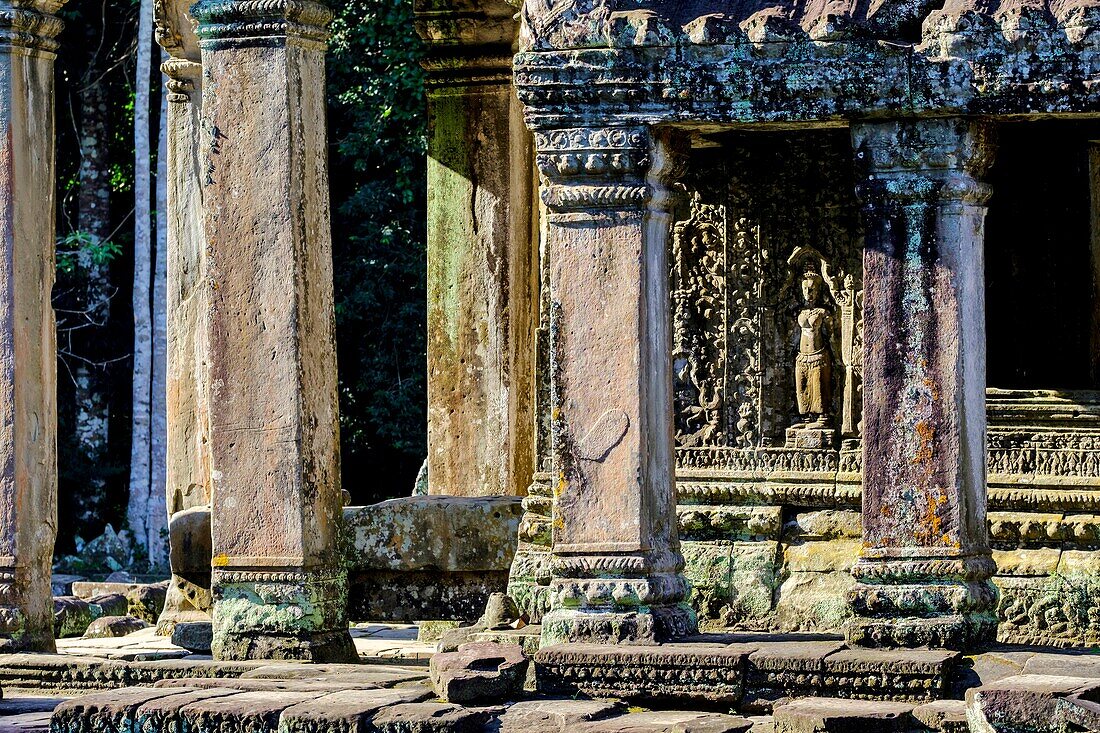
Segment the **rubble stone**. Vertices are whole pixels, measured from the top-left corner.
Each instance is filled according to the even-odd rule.
[[[1100,690],[1100,679],[1093,678],[1032,674],[1022,674],[1002,679],[966,692],[967,715],[972,727],[981,733],[1067,733],[1069,729],[1066,718],[1067,708],[1063,701],[1072,695]]]
[[[430,664],[432,685],[441,698],[449,702],[466,703],[478,701],[499,701],[507,699],[520,691],[527,671],[528,662],[519,646],[485,642],[474,642],[460,646],[456,652],[438,653],[432,657]]]
[[[127,593],[127,598],[129,605],[129,614],[154,625],[163,610],[168,588],[168,581],[152,584],[141,584]]]
[[[919,705],[913,709],[912,714],[917,721],[928,728],[939,733],[968,733],[969,727],[966,717],[966,703],[962,700],[939,700]]]
[[[147,627],[151,624],[131,616],[103,616],[92,621],[83,634],[84,638],[111,638],[124,636]]]
[[[206,654],[210,652],[213,634],[212,622],[193,621],[195,622],[178,622],[174,624],[171,635],[171,642],[175,645],[196,653]]]
[[[54,609],[54,634],[56,638],[65,638],[82,636],[94,619],[95,615],[92,607],[87,601],[71,596],[65,597],[55,597],[53,601]]]

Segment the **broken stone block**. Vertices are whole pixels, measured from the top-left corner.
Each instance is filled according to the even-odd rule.
[[[99,616],[124,616],[128,615],[129,603],[124,595],[117,593],[109,593],[107,594],[101,594],[87,599],[92,606],[99,608]]]
[[[522,687],[528,664],[527,660],[518,646],[500,644],[491,642],[475,642],[462,645],[456,652],[438,653],[432,657],[430,664],[432,686],[443,700],[462,703],[491,700],[500,701],[518,693]]]
[[[171,643],[195,653],[209,654],[213,637],[212,622],[179,622],[175,624],[171,636]]]
[[[127,593],[127,597],[129,604],[129,615],[139,618],[151,624],[155,624],[164,607],[169,582],[165,581],[160,583],[140,585]]]
[[[79,575],[63,574],[53,574],[51,577],[51,586],[53,595],[58,596],[62,596],[73,595],[73,583],[84,581],[85,577]]]
[[[753,727],[753,722],[743,717],[709,712],[669,711],[653,711],[636,713],[583,724],[571,729],[580,733],[745,733]]]
[[[392,705],[383,709],[372,718],[368,730],[374,733],[481,733],[485,724],[496,711],[483,709],[471,709],[448,703],[425,702]]]
[[[912,712],[913,718],[926,727],[938,733],[968,733],[969,727],[966,716],[966,703],[962,700],[939,700],[917,706]]]
[[[147,627],[149,624],[139,619],[129,616],[103,616],[92,621],[83,635],[84,638],[110,638],[121,637]]]
[[[1068,706],[1062,702],[1071,696],[1100,690],[1100,680],[1094,678],[1033,674],[1023,674],[1005,678],[989,684],[966,691],[967,714],[973,729],[985,732],[1006,733],[1063,733],[1070,730],[1066,717]]]
[[[53,598],[54,608],[54,633],[56,638],[65,638],[82,636],[95,618],[92,607],[87,601],[71,596],[62,596]]]
[[[1059,709],[1069,723],[1081,729],[1091,731],[1100,731],[1100,690],[1093,690],[1076,693],[1059,702]]]
[[[476,497],[411,496],[364,507],[350,507],[344,510],[349,578],[349,614],[352,620],[415,622],[423,619],[473,621],[479,618],[492,593],[506,591],[509,570],[518,542],[518,528],[523,511],[520,497]],[[432,538],[420,543],[414,538]]]
[[[802,698],[779,705],[773,711],[774,733],[864,733],[871,731],[878,733],[907,733],[916,725],[912,715],[913,706],[905,703],[879,701],[824,698]]]

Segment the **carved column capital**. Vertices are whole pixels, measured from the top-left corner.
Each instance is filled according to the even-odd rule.
[[[52,54],[59,48],[58,35],[64,27],[64,22],[55,15],[64,2],[40,2],[18,7],[0,8],[0,48],[18,48],[33,52],[42,52]]]
[[[651,189],[646,180],[652,158],[651,148],[652,136],[645,127],[578,127],[535,132],[536,165],[543,178],[542,199],[550,213],[551,220],[584,220],[615,215],[643,215],[650,201]]]
[[[991,189],[980,180],[990,168],[995,152],[995,129],[986,121],[961,118],[927,119],[854,124],[851,130],[857,167],[864,173],[864,179],[856,189],[868,208],[884,202],[900,204],[952,200],[981,205],[988,200]]]
[[[310,0],[201,0],[191,7],[197,25],[196,32],[201,48],[208,49],[241,46],[269,45],[284,42],[316,50],[325,50],[329,37],[328,25],[333,17],[332,11],[324,4]]]
[[[169,102],[189,102],[193,91],[199,88],[201,81],[201,55],[195,31],[196,22],[190,14],[190,0],[154,0],[155,37],[158,44],[169,54],[169,58],[161,64],[161,70],[168,78],[167,85]]]

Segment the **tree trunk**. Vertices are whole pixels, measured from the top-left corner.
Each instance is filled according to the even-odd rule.
[[[150,539],[150,567],[167,570],[167,509],[166,505],[167,415],[166,409],[167,339],[166,311],[167,307],[167,236],[168,223],[167,192],[167,98],[165,77],[161,75],[156,182],[156,239],[154,268],[152,313],[153,333],[151,416],[151,481],[148,508],[148,532]],[[162,62],[168,56],[162,50],[161,55]]]
[[[152,442],[151,437],[151,413],[153,354],[153,339],[151,298],[152,268],[150,119],[151,71],[153,40],[153,0],[141,0],[138,27],[137,57],[135,74],[134,135],[135,162],[134,173],[135,213],[133,301],[134,333],[133,362],[132,440],[129,502],[127,512],[128,523],[134,540],[147,551],[151,549],[149,518],[153,492],[151,469]]]

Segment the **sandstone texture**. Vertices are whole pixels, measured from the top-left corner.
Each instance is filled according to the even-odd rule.
[[[174,624],[171,635],[171,641],[175,645],[196,653],[205,654],[210,652],[213,635],[213,631],[211,622],[195,621],[181,621]]]
[[[110,638],[123,636],[150,626],[148,622],[129,616],[101,616],[92,621],[83,634],[84,638]]]
[[[438,695],[446,701],[460,703],[497,701],[509,699],[522,689],[528,662],[519,646],[485,642],[473,642],[461,646],[454,652],[438,653],[431,658],[431,682]]]

